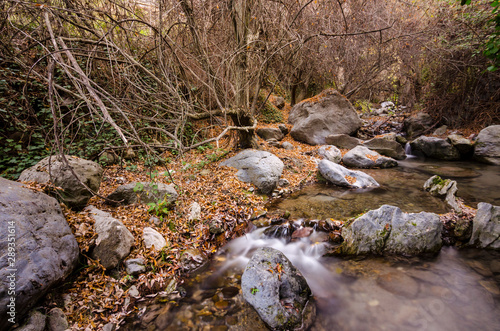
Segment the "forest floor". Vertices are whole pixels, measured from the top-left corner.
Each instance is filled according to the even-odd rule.
[[[47,311],[57,306],[65,312],[72,330],[98,330],[110,322],[118,325],[128,316],[137,312],[137,304],[176,284],[181,284],[186,275],[180,264],[180,255],[185,249],[196,248],[209,257],[228,241],[246,232],[251,219],[266,212],[266,205],[276,197],[289,194],[316,180],[317,166],[314,155],[318,147],[297,142],[288,135],[283,139],[294,145],[293,151],[271,146],[259,139],[261,148],[278,156],[286,164],[281,178],[288,180],[289,185],[278,190],[271,196],[259,194],[252,184],[239,181],[233,168],[219,166],[220,161],[238,153],[229,139],[222,143],[222,149],[208,148],[193,150],[183,155],[164,154],[166,165],[150,168],[139,162],[109,166],[105,168],[99,194],[103,196],[110,195],[120,184],[152,181],[175,185],[179,197],[173,208],[166,213],[162,211],[149,211],[150,206],[137,204],[115,207],[108,206],[102,198],[94,197],[88,203],[109,213],[123,223],[135,237],[135,243],[129,258],[143,257],[146,261],[147,271],[136,278],[128,275],[123,266],[108,271],[89,256],[98,236],[94,231],[94,221],[86,211],[77,212],[64,208],[65,215],[79,244],[81,255],[80,264],[68,281],[46,297],[43,307]],[[149,226],[157,230],[167,239],[167,247],[160,251],[147,250],[142,242],[142,229]],[[188,220],[189,210],[193,201],[200,204],[202,212],[199,220]],[[210,233],[209,229],[214,223],[224,229],[223,233],[217,235]],[[133,284],[139,290],[139,296],[131,296],[128,291]],[[153,222],[152,217],[161,218],[159,225]],[[374,118],[369,121],[374,124],[378,118]],[[271,127],[279,124],[261,125]],[[275,218],[281,215],[268,215]]]

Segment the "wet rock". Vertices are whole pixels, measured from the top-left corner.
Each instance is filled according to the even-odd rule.
[[[421,136],[410,143],[413,152],[419,152],[427,157],[442,160],[447,160],[451,161],[460,159],[460,154],[456,148],[452,144],[447,141],[449,140],[433,137]]]
[[[190,207],[190,211],[189,213],[188,220],[197,220],[201,218],[201,207],[198,202],[193,202]]]
[[[262,193],[267,194],[271,193],[277,185],[283,170],[284,166],[283,162],[277,157],[269,152],[253,150],[248,149],[241,152],[220,164],[223,166],[233,167],[238,169],[237,175],[239,180],[246,182],[250,182],[256,186]]]
[[[396,142],[395,138],[392,140],[385,138],[374,138],[363,143],[363,147],[364,146],[382,155],[384,155],[397,160],[403,160],[407,157],[404,149],[400,143]]]
[[[397,161],[391,158],[381,156],[380,154],[363,146],[357,146],[345,154],[342,160],[345,165],[349,167],[362,168],[372,168],[376,167],[381,168],[387,168],[394,167],[398,165]]]
[[[260,128],[256,130],[256,134],[260,137],[265,140],[275,139],[278,141],[282,140],[284,137],[284,135],[280,129],[278,128],[266,127],[268,128]]]
[[[37,310],[32,310],[34,311],[31,311],[25,324],[20,327],[14,329],[14,331],[44,331],[46,326],[46,316]]]
[[[320,157],[329,161],[336,163],[340,163],[342,159],[341,151],[336,147],[332,145],[326,145],[320,147],[317,152]]]
[[[309,227],[305,227],[296,230],[293,232],[291,238],[294,239],[305,238],[310,236],[313,231],[313,229]]]
[[[492,125],[480,131],[477,137],[474,148],[474,158],[479,161],[484,163],[496,165],[500,165],[500,125]]]
[[[419,289],[419,284],[411,277],[406,275],[402,272],[390,272],[377,277],[377,285],[391,293],[408,298],[413,299],[418,295]]]
[[[41,298],[56,284],[64,280],[73,270],[77,263],[79,252],[78,244],[65,218],[57,200],[43,193],[26,188],[20,183],[8,180],[0,177],[0,232],[3,237],[0,241],[0,327],[2,331],[13,324],[7,320],[14,316],[16,322],[20,321],[36,302]],[[11,281],[15,283],[16,290],[15,301],[15,316],[8,315],[11,310],[7,306],[10,302],[9,288]],[[17,269],[14,281],[10,269]],[[15,248],[15,261],[12,260],[12,248]],[[15,238],[15,247],[11,244]]]
[[[48,316],[48,320],[49,330],[52,331],[64,331],[69,328],[69,325],[66,317],[63,311],[59,308],[54,308],[49,311]]]
[[[108,199],[116,201],[123,205],[138,203],[146,204],[151,203],[156,203],[165,201],[169,207],[171,205],[178,199],[178,195],[173,185],[169,185],[161,183],[143,182],[134,182],[128,184],[119,186],[116,190],[107,197]]]
[[[143,234],[142,238],[144,244],[147,249],[153,248],[153,250],[158,251],[160,250],[167,245],[167,242],[165,238],[162,234],[150,227],[145,227],[143,230]]]
[[[352,137],[346,134],[331,134],[333,135],[328,135],[325,139],[325,143],[329,145],[332,145],[342,149],[351,149],[361,144],[361,140],[358,139],[354,137]]]
[[[356,171],[350,170],[342,166],[327,160],[321,160],[318,164],[318,169],[322,176],[327,180],[332,183],[336,185],[355,188],[378,187],[379,185],[372,177],[360,171]]]
[[[84,208],[88,201],[93,195],[81,182],[97,193],[101,182],[103,170],[99,164],[73,156],[66,155],[67,165],[61,155],[44,158],[34,166],[23,171],[18,180],[27,182],[32,181],[43,184],[51,182],[56,186],[62,188],[61,194],[54,193],[54,197],[65,203],[69,207],[78,210]],[[78,179],[73,175],[73,171],[77,175]]]
[[[207,257],[200,251],[198,249],[192,248],[193,249],[188,249],[184,251],[181,255],[180,262],[181,266],[184,271],[189,273],[197,270],[205,266],[208,261]]]
[[[267,237],[270,238],[281,238],[286,240],[287,242],[290,241],[292,233],[295,231],[295,227],[291,224],[287,222],[286,223],[275,225],[273,225],[266,229],[263,234]]]
[[[99,260],[106,269],[111,269],[117,266],[121,260],[128,256],[135,240],[132,234],[121,222],[114,218],[109,213],[99,210],[93,206],[89,206],[85,209],[94,220],[95,231],[98,235],[96,242],[96,246],[92,253],[92,257]]]
[[[312,306],[311,297],[311,291],[305,279],[297,269],[290,262],[282,252],[269,247],[264,248],[260,248],[255,252],[244,271],[241,282],[243,296],[248,303],[254,308],[265,323],[273,330],[307,330],[311,325],[314,319],[311,315],[315,315],[315,309],[307,309],[307,306]],[[268,269],[276,269],[272,273]],[[304,311],[308,313],[303,315]]]
[[[452,134],[447,137],[447,138],[450,143],[458,150],[460,154],[462,159],[468,158],[472,156],[474,148],[472,142],[468,139],[463,137],[463,136],[456,134]]]
[[[478,203],[478,209],[473,221],[473,226],[472,235],[469,244],[479,248],[500,249],[500,207],[485,203]]]
[[[231,298],[239,294],[240,290],[239,288],[234,286],[229,286],[231,287],[226,287],[221,290],[223,291],[221,291],[225,299],[226,298]]]
[[[342,236],[344,239],[342,250],[345,254],[351,255],[366,254],[393,254],[411,256],[427,253],[437,253],[440,249],[442,245],[441,235],[442,225],[438,215],[424,212],[418,213],[404,213],[397,207],[384,205],[378,209],[370,211],[354,220],[350,225],[342,229]]]
[[[124,261],[125,269],[126,267],[127,274],[131,275],[136,276],[146,271],[145,263],[145,259],[143,258],[136,258],[134,259],[129,259]]]
[[[447,204],[457,212],[461,212],[461,209],[458,204],[457,199],[455,195],[457,191],[457,182],[449,179],[443,179],[436,175],[428,179],[424,184],[423,188],[427,191],[433,196],[444,197]]]
[[[403,129],[407,134],[408,139],[412,139],[422,134],[429,129],[429,127],[433,125],[433,121],[429,114],[422,112],[420,112],[415,115],[405,119],[403,125]]]
[[[290,133],[294,139],[300,141],[313,145],[322,145],[326,143],[325,140],[326,136],[333,134],[353,134],[360,128],[362,124],[360,119],[354,108],[347,99],[334,89],[329,89],[312,98],[303,101],[297,104],[291,109],[288,121],[293,127]]]

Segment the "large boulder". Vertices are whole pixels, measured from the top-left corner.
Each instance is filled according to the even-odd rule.
[[[459,152],[457,148],[452,145],[448,140],[440,138],[424,136],[421,136],[410,143],[411,148],[413,152],[419,152],[427,157],[435,159],[444,160],[459,160],[461,157]]]
[[[474,158],[481,162],[496,165],[500,165],[500,125],[493,125],[481,130],[477,137],[474,150]]]
[[[473,223],[472,235],[469,244],[479,248],[496,249],[500,249],[500,207],[485,203],[478,203],[478,208]]]
[[[332,135],[328,135],[325,139],[326,144],[332,145],[342,149],[351,149],[361,144],[363,142],[362,141],[354,137],[352,137],[346,134],[330,134]]]
[[[58,155],[45,158],[32,167],[24,170],[19,177],[19,181],[27,182],[32,181],[43,184],[51,182],[56,186],[61,188],[63,192],[58,192],[54,194],[56,198],[63,202],[69,207],[78,210],[84,208],[88,201],[93,195],[82,183],[96,193],[99,189],[102,177],[103,169],[99,164],[73,156],[66,155],[67,165],[64,161],[61,155]],[[75,178],[73,171],[79,177]]]
[[[318,164],[318,169],[323,178],[324,178],[333,184],[346,187],[355,188],[378,187],[379,185],[372,177],[360,171],[350,170],[340,165],[327,160],[321,160]]]
[[[283,132],[278,128],[267,127],[265,128],[260,128],[256,130],[256,134],[260,137],[265,140],[275,139],[278,141],[283,140],[284,136]]]
[[[255,150],[247,149],[228,159],[219,165],[233,167],[238,169],[237,175],[238,179],[244,182],[249,182],[255,185],[262,193],[267,194],[271,193],[277,185],[283,170],[284,166],[283,162],[276,156],[268,152]]]
[[[349,167],[362,168],[372,168],[376,167],[381,168],[387,168],[394,167],[398,165],[397,161],[391,158],[382,156],[378,153],[363,146],[358,146],[353,149],[347,152],[344,156],[342,160],[344,164]]]
[[[0,232],[3,237],[0,241],[0,317],[0,329],[5,330],[12,325],[12,316],[17,323],[41,297],[55,285],[65,279],[73,270],[77,262],[79,251],[77,242],[64,216],[57,200],[43,193],[26,188],[19,183],[0,178]]]
[[[409,256],[413,256],[425,253],[437,253],[440,249],[442,245],[441,235],[442,225],[437,214],[424,212],[418,213],[404,213],[397,207],[388,205],[384,205],[378,209],[370,211],[356,219],[348,226],[342,229],[342,236],[344,239],[342,250],[345,254],[353,255],[364,254],[391,254]]]
[[[450,143],[458,150],[460,154],[463,159],[471,157],[473,153],[474,149],[473,143],[468,139],[460,135],[456,134],[452,134],[447,137],[447,138]]]
[[[404,149],[401,144],[396,141],[395,139],[393,140],[382,138],[374,138],[363,143],[363,147],[364,146],[378,153],[392,158],[398,160],[403,160],[407,157]]]
[[[340,163],[342,159],[341,151],[336,147],[332,145],[324,145],[319,148],[317,152],[320,157],[335,163]]]
[[[292,264],[282,252],[266,246],[256,251],[245,268],[241,281],[241,286],[244,299],[253,307],[271,330],[307,330],[314,319],[310,315],[315,315],[315,305],[312,300],[311,291],[304,277]]]
[[[313,145],[321,145],[325,144],[325,137],[332,134],[353,134],[361,127],[362,123],[354,108],[346,97],[342,96],[339,92],[333,89],[329,89],[312,98],[307,99],[297,104],[291,109],[288,121],[293,127],[290,133],[294,139],[300,141]]]
[[[111,269],[117,266],[123,259],[129,255],[134,242],[134,238],[130,231],[118,220],[114,218],[108,213],[100,210],[93,206],[89,206],[85,209],[94,220],[95,230],[98,236],[96,242],[96,246],[92,253],[92,257],[99,260],[102,265],[107,269]]]
[[[434,122],[429,114],[423,112],[419,112],[413,116],[406,118],[403,123],[403,130],[406,132],[408,139],[412,139],[426,132],[432,126]]]
[[[178,194],[173,185],[163,184],[165,183],[139,182],[134,182],[120,186],[106,198],[120,203],[121,204],[129,204],[140,203],[144,204],[151,203],[156,203],[166,201],[166,205],[169,206],[173,204],[178,198]]]

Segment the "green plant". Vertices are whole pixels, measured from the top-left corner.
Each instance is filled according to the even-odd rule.
[[[259,292],[259,289],[254,287],[255,288],[251,288],[251,294],[254,295],[258,292]]]

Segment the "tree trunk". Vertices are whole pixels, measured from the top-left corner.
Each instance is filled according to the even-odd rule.
[[[255,118],[254,110],[250,108],[250,84],[248,76],[248,62],[247,47],[250,30],[250,12],[253,0],[234,0],[232,3],[232,10],[231,12],[235,37],[237,50],[237,54],[235,58],[234,76],[235,98],[235,105],[238,110],[238,116],[231,116],[233,121],[236,126],[253,126],[255,122]],[[248,130],[239,130],[239,146],[242,148],[258,148],[253,128]]]

